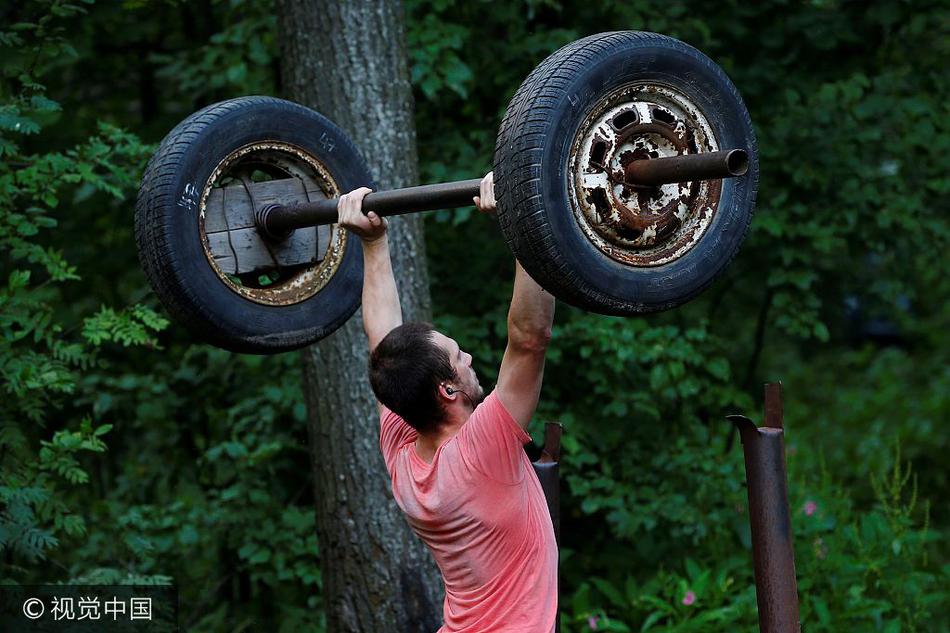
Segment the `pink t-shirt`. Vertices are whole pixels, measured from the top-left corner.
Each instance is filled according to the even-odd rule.
[[[416,431],[388,408],[382,407],[380,445],[392,483],[393,496],[413,529],[430,549],[440,569],[445,583],[444,624],[438,633],[549,633],[554,630],[557,607],[557,549],[551,519],[540,484],[523,447],[530,439],[492,392],[477,408],[455,436],[439,447],[430,465],[415,452]]]

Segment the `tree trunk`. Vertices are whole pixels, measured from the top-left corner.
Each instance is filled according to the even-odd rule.
[[[442,583],[430,553],[411,531],[393,499],[378,442],[378,415],[367,377],[367,347],[359,311],[347,324],[331,336],[303,352],[308,423],[315,489],[317,533],[320,547],[324,599],[330,632],[407,631],[434,631],[441,622]],[[379,189],[417,185],[418,174],[412,97],[406,53],[405,30],[401,3],[384,0],[333,2],[329,0],[280,0],[279,29],[282,44],[281,79],[287,96],[328,116],[352,138],[369,165]],[[394,268],[406,320],[430,320],[431,309],[421,219],[417,216],[391,217],[389,231]]]

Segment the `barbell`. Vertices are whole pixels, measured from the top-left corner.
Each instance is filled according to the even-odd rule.
[[[690,300],[711,284],[735,256],[752,220],[758,174],[756,141],[746,106],[725,72],[698,50],[667,36],[642,32],[618,32],[593,35],[562,47],[535,68],[510,100],[497,139],[493,166],[499,228],[516,258],[535,280],[562,301],[600,314],[627,315],[669,309]],[[325,116],[295,103],[268,97],[244,97],[213,104],[185,119],[165,137],[146,168],[136,204],[135,233],[141,263],[154,290],[171,315],[206,341],[238,352],[273,353],[313,343],[342,325],[360,305],[363,257],[359,241],[337,225],[336,203],[341,194],[373,181],[353,142]],[[362,206],[382,216],[469,205],[479,191],[478,179],[370,193]]]

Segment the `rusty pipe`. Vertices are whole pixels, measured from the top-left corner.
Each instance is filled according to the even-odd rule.
[[[733,150],[633,161],[625,167],[624,178],[628,184],[648,186],[706,179],[716,179],[744,175],[748,169],[748,154],[744,149]],[[468,206],[479,193],[480,178],[461,181],[417,186],[368,194],[363,201],[363,212],[373,211],[382,217],[437,209]],[[256,210],[256,223],[260,233],[271,240],[278,241],[285,239],[297,228],[337,223],[337,199],[324,199],[305,203],[295,202],[287,205],[271,204]]]
[[[759,625],[760,633],[800,633],[799,610],[783,439],[784,435],[781,394],[781,383],[768,383],[765,392],[765,426],[757,427],[747,416],[737,415],[726,416],[738,428],[742,442],[746,473]]]
[[[362,208],[365,213],[372,211],[381,216],[388,216],[471,205],[473,197],[480,195],[480,178],[461,181],[417,186],[393,190],[370,193],[364,198]],[[325,199],[306,203],[293,203],[286,205],[271,204],[256,210],[257,229],[268,238],[279,241],[286,238],[294,229],[336,223],[338,219],[337,206],[338,199]]]
[[[748,170],[749,162],[748,153],[742,149],[729,150],[651,159],[632,160],[624,169],[624,179],[627,184],[638,186],[655,186],[666,184],[699,180],[728,178],[744,175]]]

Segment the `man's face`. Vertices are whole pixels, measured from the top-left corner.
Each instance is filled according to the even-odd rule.
[[[450,363],[458,378],[458,384],[452,386],[463,392],[473,400],[473,404],[478,404],[484,397],[484,392],[471,365],[472,359],[471,355],[461,350],[458,344],[455,340],[436,331],[432,332],[432,341],[446,352]]]

